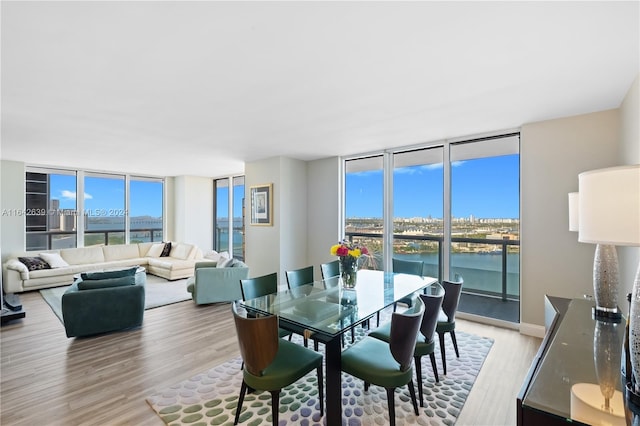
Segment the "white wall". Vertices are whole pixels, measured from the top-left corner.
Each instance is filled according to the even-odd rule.
[[[307,215],[307,162],[284,157],[280,157],[280,174],[279,178],[280,186],[279,197],[276,201],[280,215],[280,269],[282,274],[287,270],[291,270],[309,266],[307,259],[307,240],[308,236]],[[287,281],[283,274],[281,283]]]
[[[578,174],[584,171],[617,165],[618,159],[618,139],[619,117],[618,109],[602,112],[522,125],[521,133],[521,324],[544,325],[544,294],[572,298],[581,297],[585,294],[593,294],[592,272],[594,245],[579,243],[577,233],[568,231],[568,193],[578,191]]]
[[[621,122],[620,129],[620,154],[618,164],[625,165],[640,164],[640,73],[632,85],[623,102],[620,109]],[[634,247],[618,247],[618,252],[620,268],[620,283],[619,296],[622,300],[631,290],[636,272],[640,273],[640,248]],[[628,303],[626,299],[619,302],[619,306],[627,313]]]
[[[179,176],[174,178],[173,186],[174,198],[173,209],[175,217],[174,226],[174,241],[195,244],[205,252],[212,249],[213,245],[213,179],[205,177],[187,176]]]
[[[246,244],[245,261],[249,266],[249,273],[251,277],[259,276],[277,272],[279,279],[283,278],[280,266],[280,241],[281,211],[280,198],[281,194],[280,177],[280,159],[275,157],[259,161],[245,163],[245,207],[246,211],[245,218],[245,240]],[[273,183],[273,199],[275,203],[273,211],[273,226],[257,226],[249,224],[251,207],[250,190],[251,186]]]
[[[11,254],[24,251],[25,247],[25,216],[19,213],[25,210],[25,164],[21,162],[2,160],[0,166],[0,251],[3,264]]]
[[[310,225],[307,232],[307,250],[308,264],[314,265],[315,279],[321,279],[320,264],[335,260],[335,256],[330,256],[330,247],[338,242],[341,237],[340,232],[340,184],[341,180],[340,173],[340,157],[333,157],[325,159],[308,162],[308,171],[307,221]]]

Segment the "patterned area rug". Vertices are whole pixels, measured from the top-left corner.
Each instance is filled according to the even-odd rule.
[[[425,402],[424,407],[419,407],[420,415],[415,417],[407,387],[396,390],[396,425],[454,425],[494,340],[456,331],[460,353],[460,358],[456,358],[452,343],[447,335],[447,376],[443,376],[438,346],[436,352],[440,383],[435,383],[428,355],[422,358],[423,388]],[[147,398],[149,404],[167,425],[232,425],[242,378],[240,357],[215,367]],[[362,381],[344,373],[342,374],[342,386],[343,424],[351,426],[368,425],[384,425],[389,424],[385,389],[373,385],[364,393]],[[284,389],[280,397],[280,425],[295,424],[312,426],[325,424],[325,419],[320,416],[315,371],[294,384]],[[271,411],[270,394],[265,391],[245,396],[240,424],[256,426],[271,424]],[[365,332],[358,328],[357,339],[362,338]],[[295,335],[293,340],[301,344],[302,339]],[[324,346],[320,344],[320,351],[324,352]]]
[[[187,279],[183,279],[174,281],[169,281],[163,278],[150,275],[146,276],[147,281],[145,285],[145,310],[150,309],[191,299],[191,294],[187,292],[186,287]],[[62,310],[61,303],[63,293],[71,286],[62,286],[40,290],[40,294],[53,311],[60,321],[63,322],[62,317]]]

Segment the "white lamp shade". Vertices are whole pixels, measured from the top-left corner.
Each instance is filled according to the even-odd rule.
[[[579,241],[588,243],[630,246],[640,246],[640,165],[633,165],[608,168],[579,173]]]
[[[578,216],[579,208],[579,192],[573,192],[568,194],[569,210],[569,231],[575,232],[579,231],[579,214]]]

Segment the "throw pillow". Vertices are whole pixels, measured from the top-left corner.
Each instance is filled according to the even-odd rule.
[[[69,266],[69,264],[57,253],[40,253],[39,256],[43,259],[49,264],[51,268],[59,268]]]
[[[171,252],[172,247],[172,243],[170,242],[166,242],[164,245],[164,247],[160,256],[161,257],[169,257]]]
[[[51,269],[50,265],[40,257],[18,257],[18,260],[26,266],[29,271],[41,270],[44,269]]]
[[[160,243],[154,243],[149,249],[146,255],[146,257],[160,257],[164,249],[165,245],[166,244]]]
[[[211,250],[204,255],[203,258],[217,262],[220,258],[221,256],[222,255],[214,250]]]
[[[124,276],[126,277],[111,278],[91,280],[85,280],[78,282],[78,290],[86,290],[102,288],[106,288],[126,286],[133,285],[135,284],[135,276]]]
[[[115,278],[128,277],[132,277],[137,273],[138,265],[128,269],[100,272],[93,272],[81,273],[81,279],[86,281],[87,280],[99,280]]]
[[[221,257],[219,261],[217,263],[216,267],[219,268],[229,267],[233,261],[235,259],[231,258],[225,258]]]

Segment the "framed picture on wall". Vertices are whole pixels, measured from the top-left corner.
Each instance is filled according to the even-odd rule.
[[[263,185],[250,186],[251,211],[250,224],[253,225],[260,225],[269,226],[273,225],[272,215],[273,201],[273,184],[265,184]]]

